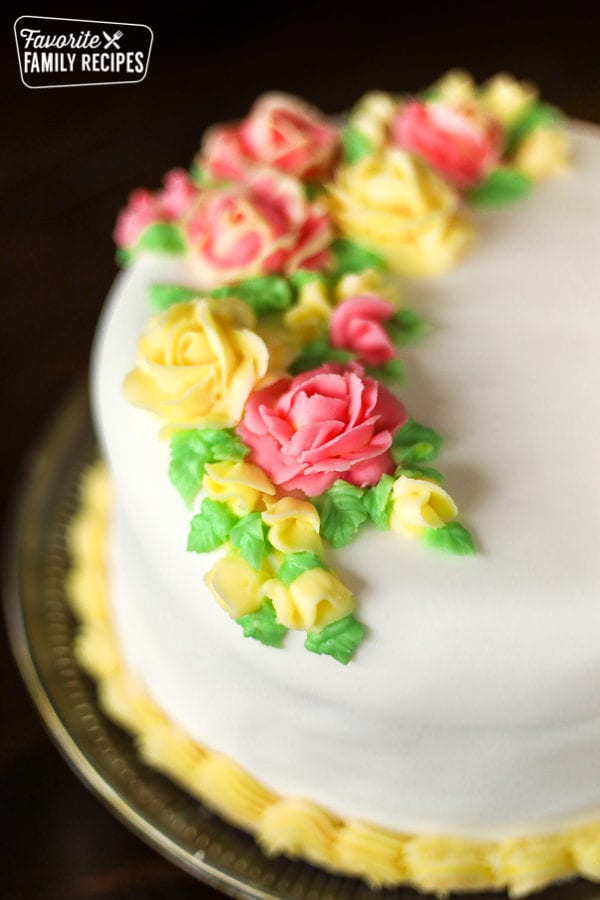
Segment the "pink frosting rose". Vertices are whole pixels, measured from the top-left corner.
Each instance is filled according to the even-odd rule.
[[[330,319],[329,328],[330,343],[334,347],[356,353],[362,363],[369,365],[383,365],[395,357],[395,349],[389,336],[382,324],[394,315],[394,308],[391,303],[375,295],[368,294],[347,298],[335,308]]]
[[[254,276],[278,272],[290,273],[299,268],[320,269],[329,262],[328,248],[332,240],[332,229],[326,210],[318,204],[308,202],[301,185],[292,179],[270,170],[256,170],[246,181],[202,192],[185,220],[185,234],[192,253],[191,258],[205,286],[237,281]]]
[[[136,242],[146,227],[157,222],[167,222],[180,218],[187,210],[198,194],[198,190],[185,170],[173,169],[164,175],[162,189],[154,193],[144,189],[138,189],[130,194],[127,206],[119,213],[114,232],[114,240],[119,247],[128,247]]]
[[[271,92],[262,96],[256,101],[247,118],[238,125],[220,125],[208,131],[202,147],[200,163],[213,178],[239,180],[256,164],[270,167],[303,180],[324,180],[329,176],[339,147],[339,131],[321,115],[319,111],[293,96]]]
[[[499,161],[503,144],[503,132],[499,123],[475,105],[467,104],[456,106],[434,101],[426,102],[411,100],[402,106],[393,124],[393,139],[400,146],[424,159],[458,188],[467,189],[477,184]]]
[[[316,496],[324,492],[339,478],[361,487],[377,483],[383,474],[393,472],[394,465],[389,451],[393,435],[406,421],[407,415],[402,403],[378,381],[365,376],[361,365],[351,363],[345,367],[331,363],[292,378],[283,379],[251,395],[246,405],[244,416],[238,428],[239,436],[250,449],[250,459],[267,473],[273,482],[289,491],[299,491],[309,496]]]

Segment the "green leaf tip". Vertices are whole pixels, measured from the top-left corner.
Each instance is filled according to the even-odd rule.
[[[410,467],[414,464],[431,461],[437,457],[444,441],[439,434],[432,429],[417,422],[410,417],[394,437],[392,447],[392,456],[395,462]]]
[[[163,311],[178,303],[184,302],[188,302],[202,295],[200,291],[185,286],[167,283],[153,283],[148,287],[150,307],[152,311],[156,313]]]
[[[349,165],[353,165],[365,157],[373,154],[374,150],[374,146],[371,140],[354,126],[350,120],[343,128],[341,136],[343,152],[344,162]]]
[[[285,560],[280,567],[277,573],[277,578],[288,586],[298,577],[305,572],[315,568],[328,569],[323,560],[316,554],[310,551],[300,551],[287,555]]]
[[[388,530],[391,510],[391,494],[395,479],[390,475],[384,474],[379,481],[365,492],[363,500],[370,518],[379,529],[384,530]]]
[[[178,491],[187,505],[191,503],[201,486],[206,463],[223,461],[242,461],[249,451],[233,431],[226,429],[192,429],[176,431],[172,436],[170,443],[170,457],[169,476],[172,483]]]
[[[293,302],[293,291],[289,282],[283,277],[276,275],[266,275],[250,278],[235,284],[223,286],[212,291],[210,297],[237,297],[248,305],[258,317],[287,310]]]
[[[192,552],[201,553],[209,552],[219,547],[227,540],[234,525],[238,522],[238,518],[225,503],[206,498],[202,502],[200,513],[194,516],[191,521],[187,545],[187,550]]]
[[[514,168],[499,168],[491,171],[482,183],[468,193],[468,199],[474,206],[484,209],[507,205],[525,198],[532,191],[532,180],[525,174]]]
[[[230,541],[239,549],[241,557],[254,569],[260,570],[267,548],[267,529],[259,512],[254,512],[238,520],[232,528],[229,534]]]
[[[379,255],[368,248],[348,238],[337,238],[332,247],[334,258],[334,273],[337,278],[349,273],[357,273],[369,269],[386,269],[384,261]]]
[[[323,655],[330,655],[339,662],[345,665],[351,660],[356,649],[363,639],[365,632],[364,626],[351,614],[327,626],[320,632],[307,634],[304,646],[311,652]]]
[[[268,646],[280,647],[288,629],[276,621],[276,614],[271,600],[266,600],[256,611],[237,618],[236,622],[242,626],[244,636],[255,639]]]
[[[427,334],[430,327],[428,322],[424,318],[414,311],[408,308],[397,311],[384,325],[393,343],[399,346],[405,346],[419,340]]]
[[[350,542],[356,534],[360,526],[367,518],[368,514],[364,501],[365,489],[360,488],[338,479],[326,493],[315,499],[315,504],[319,510],[321,522],[320,534],[336,549],[344,546]]]
[[[425,530],[423,540],[426,545],[440,551],[451,553],[457,555],[473,555],[477,552],[470,532],[461,524],[457,522],[451,522],[439,528],[429,528]]]

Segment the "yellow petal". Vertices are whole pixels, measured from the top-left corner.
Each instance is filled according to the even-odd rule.
[[[263,594],[262,589],[267,577],[263,571],[256,571],[240,557],[231,555],[218,560],[204,578],[206,584],[219,605],[234,619],[252,612],[259,608],[263,601]]]

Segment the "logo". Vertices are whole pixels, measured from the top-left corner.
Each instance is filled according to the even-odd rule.
[[[138,83],[146,77],[153,40],[153,31],[144,24],[121,23],[31,16],[21,16],[16,20],[14,27],[21,78],[26,88],[39,88]]]

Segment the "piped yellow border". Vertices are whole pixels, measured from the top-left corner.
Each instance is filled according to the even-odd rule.
[[[344,874],[361,877],[375,887],[405,884],[441,895],[450,892],[508,888],[511,897],[522,897],[553,882],[579,875],[600,881],[600,821],[556,834],[484,843],[453,837],[396,833],[359,820],[342,820],[309,801],[276,795],[226,757],[202,747],[173,724],[123,666],[110,618],[105,553],[111,486],[103,463],[91,465],[82,478],[80,508],[69,527],[69,547],[73,562],[66,587],[69,600],[81,623],[75,645],[78,662],[98,681],[99,701],[105,712],[133,734],[142,760],[159,770],[233,824],[251,832],[268,855],[284,853]]]

